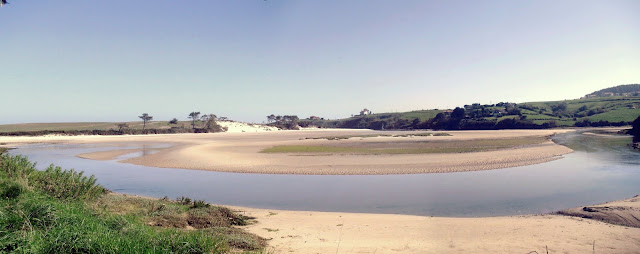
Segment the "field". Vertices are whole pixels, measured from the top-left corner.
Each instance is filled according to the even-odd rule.
[[[522,109],[522,113],[528,120],[532,120],[537,123],[541,123],[552,120],[557,122],[558,126],[571,126],[578,122],[586,120],[593,122],[601,121],[616,122],[630,122],[637,118],[640,114],[640,97],[603,97],[599,98],[568,100],[563,101],[533,102],[523,103],[519,106],[532,106],[535,110]],[[553,114],[552,106],[566,102],[566,112],[568,116],[558,116]]]

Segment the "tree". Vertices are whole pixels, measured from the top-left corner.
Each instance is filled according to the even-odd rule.
[[[463,108],[457,107],[456,107],[451,114],[451,118],[456,119],[460,119],[465,117],[465,110]]]
[[[204,129],[208,131],[209,132],[217,132],[226,131],[226,129],[221,126],[217,123],[218,117],[214,114],[203,115],[202,119],[204,122]]]
[[[201,117],[201,122],[202,120],[206,128],[207,128],[207,124],[211,121],[215,122],[216,120],[217,122],[217,116],[214,114],[206,114]]]
[[[272,115],[267,116],[267,122],[270,123],[274,122],[276,117],[274,114],[270,114]]]
[[[144,113],[140,116],[139,116],[143,121],[143,130],[144,130],[146,126],[146,122],[147,122],[153,119],[154,118],[146,113]]]
[[[177,124],[178,123],[178,119],[177,118],[173,118],[173,119],[169,121],[169,124]]]
[[[126,123],[119,123],[121,124],[117,124],[118,129],[119,127],[118,132],[122,133],[122,130],[128,129],[129,127],[130,126]]]
[[[191,112],[188,117],[191,119],[192,119],[192,128],[195,129],[195,121],[199,118],[200,112]]]

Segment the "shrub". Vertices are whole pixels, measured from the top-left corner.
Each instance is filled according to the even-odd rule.
[[[6,180],[2,180],[4,181],[0,181],[0,197],[6,199],[12,200],[15,199],[20,196],[20,194],[24,192],[25,188],[20,184],[14,181]]]
[[[35,167],[36,163],[31,163],[27,158],[19,155],[15,156],[8,155],[4,154],[0,156],[0,170],[6,173],[9,178],[25,178],[29,175],[36,171]]]
[[[107,190],[96,183],[96,179],[93,175],[89,177],[84,176],[82,172],[77,172],[72,169],[70,170],[63,170],[59,167],[51,165],[44,171],[37,171],[32,173],[29,179],[34,187],[45,192],[53,197],[61,199],[87,200],[94,199],[107,192]]]
[[[194,200],[192,205],[191,208],[197,208],[208,207],[211,205],[207,203],[203,200]]]
[[[179,197],[176,201],[181,204],[184,205],[190,205],[192,200],[188,197],[180,196],[182,197]]]

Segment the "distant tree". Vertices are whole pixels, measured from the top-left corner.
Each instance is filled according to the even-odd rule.
[[[199,119],[200,112],[191,112],[188,117],[191,119],[192,119],[192,129],[195,129],[195,121]]]
[[[222,116],[218,118],[218,121],[228,121],[229,120],[228,117],[226,117]]]
[[[465,110],[463,108],[457,107],[456,107],[451,114],[451,118],[456,119],[460,119],[465,117]]]
[[[141,118],[143,121],[143,130],[144,130],[146,126],[146,122],[147,122],[153,119],[153,116],[148,115],[147,113],[143,113],[139,118]]]
[[[578,110],[578,112],[581,112],[586,110],[589,108],[585,105],[581,106]]]
[[[122,133],[122,130],[128,129],[129,127],[130,126],[126,123],[119,123],[121,124],[117,124],[118,130],[118,132]]]
[[[270,114],[272,115],[267,116],[267,122],[270,123],[274,122],[276,117],[274,114]]]
[[[210,120],[216,121],[219,118],[214,114],[207,114],[203,115],[200,119],[206,126],[206,123]]]
[[[209,115],[204,115],[201,119],[203,120],[204,124],[204,129],[208,132],[222,132],[228,130],[224,127],[220,126],[217,122],[218,118],[215,114],[207,114]]]
[[[169,124],[178,124],[178,119],[177,118],[173,118],[173,119],[169,121]]]

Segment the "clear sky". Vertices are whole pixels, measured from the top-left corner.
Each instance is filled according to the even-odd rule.
[[[236,120],[262,122],[268,114],[295,114],[303,118],[313,115],[329,118],[347,117],[366,107],[375,113],[452,107],[475,103],[517,102],[572,99],[609,86],[640,82],[640,1],[591,1],[587,0],[539,1],[392,1],[388,0],[318,1],[249,0],[237,1],[163,1],[139,0],[81,1],[9,0],[10,4],[0,8],[0,123],[84,121],[135,121],[143,111],[153,115],[155,120],[186,119],[190,111],[213,113]]]

